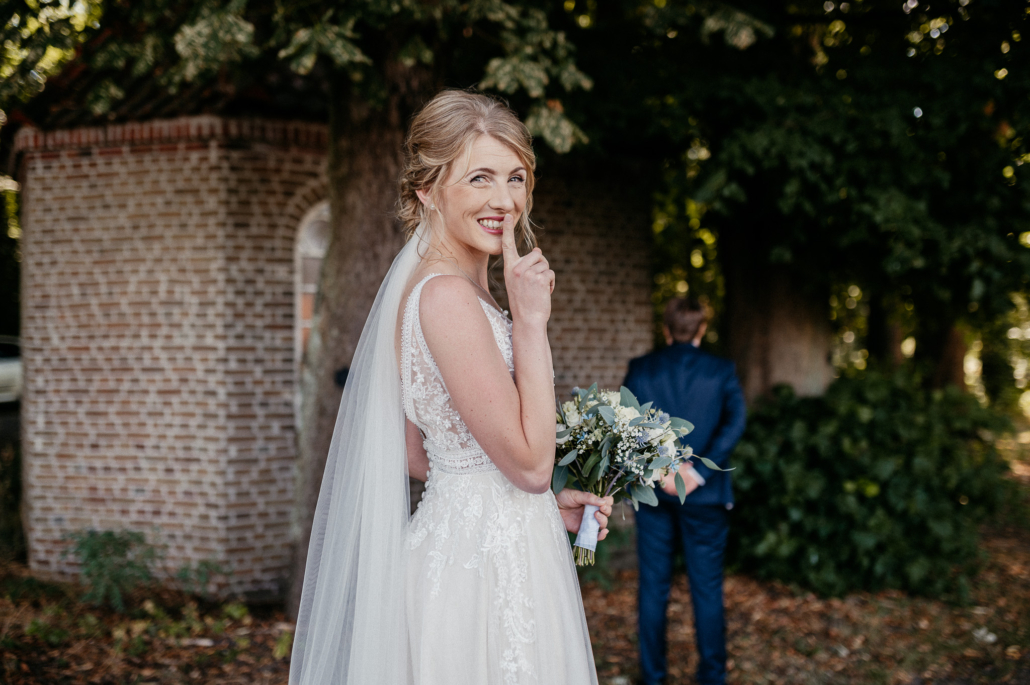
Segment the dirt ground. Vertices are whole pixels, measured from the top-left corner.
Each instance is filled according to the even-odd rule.
[[[757,581],[741,574],[726,577],[727,628],[730,684],[827,684],[944,685],[1030,682],[1030,526],[994,523],[983,527],[984,566],[974,585],[971,605],[963,606],[891,592],[853,594],[841,599],[825,599],[782,584]],[[286,685],[293,628],[279,608],[201,602],[169,591],[153,591],[127,616],[81,604],[82,587],[45,583],[31,577],[22,564],[0,564],[0,683],[7,685],[122,685],[208,683],[222,685]],[[631,685],[636,677],[636,573],[633,568],[631,531],[624,529],[611,539],[611,553],[599,560],[610,566],[583,574],[584,599],[601,685]],[[686,580],[681,573],[674,584],[669,616],[670,685],[691,684],[696,666],[692,610]],[[1013,477],[1030,491],[1030,460],[1013,456]],[[1030,441],[1029,430],[1008,446],[1013,450]]]

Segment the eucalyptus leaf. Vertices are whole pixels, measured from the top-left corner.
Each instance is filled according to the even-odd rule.
[[[632,407],[640,411],[641,409],[639,402],[634,394],[629,389],[624,386],[620,387],[620,404],[625,407]]]
[[[647,402],[647,403],[641,406],[639,410],[641,414],[646,414],[650,409],[653,403],[651,402]]]
[[[687,496],[685,483],[680,473],[678,471],[674,477],[677,494],[682,505],[685,502],[686,494]]]
[[[718,466],[716,463],[709,459],[704,457],[698,456],[704,465],[713,470],[726,472],[734,470],[733,468],[728,469],[724,469]]]
[[[598,405],[598,412],[610,427],[615,424],[615,412],[613,408],[605,404]]]
[[[568,479],[569,471],[567,466],[556,466],[552,475],[552,491],[556,494],[565,488]]]
[[[573,431],[575,429],[569,428],[561,431],[556,432],[556,439],[562,439],[569,436]]]
[[[654,490],[650,487],[635,482],[629,485],[629,489],[635,499],[643,503],[653,506],[658,506],[658,500]]]
[[[674,429],[683,431],[680,435],[684,435],[691,432],[694,428],[693,424],[683,419],[676,417],[670,417],[670,427]]]
[[[647,419],[643,416],[637,416],[630,420],[628,426],[633,427],[638,426],[643,423]]]
[[[671,465],[673,460],[669,457],[659,457],[651,462],[651,468],[656,469],[665,468]]]
[[[585,475],[589,474],[592,469],[599,463],[602,458],[600,452],[594,452],[586,461],[583,466],[582,473]]]
[[[578,454],[578,449],[574,449],[563,457],[558,464],[559,467],[565,467],[574,462]]]

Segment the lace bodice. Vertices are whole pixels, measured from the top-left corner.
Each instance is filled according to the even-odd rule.
[[[420,297],[424,285],[432,278],[442,274],[429,274],[414,287],[407,300],[402,321],[401,342],[401,369],[404,409],[408,419],[420,429],[424,437],[424,443],[432,468],[451,473],[475,473],[497,469],[471,434],[452,402],[441,375],[424,339],[419,317]],[[483,299],[478,298],[491,325],[495,339],[510,372],[514,374],[511,321]]]

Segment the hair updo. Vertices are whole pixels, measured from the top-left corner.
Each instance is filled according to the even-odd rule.
[[[461,90],[445,90],[436,95],[413,117],[405,145],[406,163],[401,182],[398,216],[404,225],[406,237],[410,238],[420,223],[429,221],[430,211],[418,198],[416,191],[423,190],[435,199],[440,187],[449,174],[454,164],[467,157],[475,140],[482,135],[490,136],[510,148],[521,160],[527,170],[526,187],[527,197],[525,207],[514,228],[516,241],[530,249],[535,246],[535,238],[528,218],[532,207],[532,193],[534,185],[535,155],[532,148],[532,138],[527,128],[504,102],[488,96]]]

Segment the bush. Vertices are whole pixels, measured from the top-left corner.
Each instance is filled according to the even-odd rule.
[[[213,560],[201,560],[195,567],[189,563],[182,565],[175,575],[181,589],[189,594],[211,599],[212,595],[209,590],[215,577],[220,576],[227,576],[228,572],[225,567]]]
[[[65,537],[73,544],[64,554],[72,553],[80,560],[82,577],[90,588],[83,597],[84,601],[98,605],[108,604],[117,611],[125,612],[124,598],[140,587],[149,584],[152,580],[151,568],[158,556],[155,548],[147,543],[142,533],[130,531],[104,531],[86,530],[70,533]]]
[[[977,524],[1004,500],[1006,464],[994,447],[991,434],[1010,429],[1008,420],[956,388],[930,392],[921,389],[913,377],[903,372],[890,376],[870,372],[861,378],[837,380],[823,398],[798,398],[787,388],[778,388],[771,399],[758,405],[750,415],[748,428],[734,455],[736,504],[728,560],[763,577],[799,583],[825,595],[838,595],[852,590],[894,588],[935,596],[957,592],[964,597],[978,558]]]

